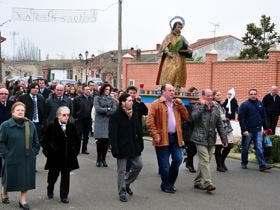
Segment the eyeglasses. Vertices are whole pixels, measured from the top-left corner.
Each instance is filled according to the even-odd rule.
[[[69,114],[60,114],[64,117],[69,116]]]
[[[0,95],[10,95],[7,93],[0,93]]]

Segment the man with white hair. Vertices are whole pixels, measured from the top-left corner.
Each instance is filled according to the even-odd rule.
[[[278,88],[277,86],[272,86],[269,94],[265,95],[262,101],[264,107],[267,115],[267,127],[271,129],[272,130],[272,134],[275,134],[275,131],[280,113],[280,98],[278,94]]]
[[[64,86],[62,85],[57,85],[54,90],[54,92],[46,101],[46,111],[45,109],[47,116],[47,124],[49,124],[53,122],[56,116],[57,109],[61,106],[67,106],[71,111],[72,113],[72,102],[70,98],[65,96],[64,95]]]

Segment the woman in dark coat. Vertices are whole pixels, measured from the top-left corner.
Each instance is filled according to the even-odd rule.
[[[119,107],[117,111],[111,116],[109,123],[109,133],[110,141],[112,148],[112,153],[113,157],[117,158],[118,187],[119,197],[120,201],[124,202],[128,201],[127,200],[126,194],[132,195],[133,193],[130,187],[130,184],[135,181],[141,170],[143,166],[141,155],[144,147],[143,140],[143,134],[142,129],[139,122],[137,112],[132,109],[133,103],[132,98],[129,94],[125,93],[119,97]],[[126,167],[128,160],[131,165],[130,167],[130,171],[126,172]]]
[[[54,186],[60,173],[61,173],[60,196],[61,202],[65,203],[69,203],[68,196],[69,192],[70,180],[70,171],[80,168],[79,167],[77,156],[79,154],[80,142],[74,124],[69,122],[70,108],[63,106],[58,108],[57,112],[57,116],[53,123],[48,126],[42,142],[43,152],[47,159],[45,167],[46,170],[49,170],[48,174],[47,183],[48,181],[47,194],[49,199],[53,199],[53,194]]]
[[[116,111],[116,105],[114,99],[110,96],[112,89],[111,85],[107,83],[106,83],[100,88],[99,95],[94,97],[94,106],[96,114],[95,113],[94,134],[94,138],[98,141],[96,142],[97,146],[97,159],[96,166],[100,168],[101,164],[105,167],[107,167],[106,158],[106,156],[109,144],[109,129],[108,131],[109,123],[109,119],[112,114]]]
[[[35,127],[33,123],[25,117],[25,105],[20,102],[16,102],[11,109],[13,117],[3,123],[0,128],[0,154],[4,160],[4,164],[2,170],[2,182],[3,190],[1,194],[2,203],[7,204],[9,203],[8,192],[15,191],[20,191],[21,193],[19,204],[20,208],[28,210],[29,206],[26,201],[27,191],[35,188],[35,175],[36,155],[38,154],[40,147]]]

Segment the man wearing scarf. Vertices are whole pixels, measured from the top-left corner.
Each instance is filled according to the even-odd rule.
[[[141,129],[137,114],[132,108],[133,103],[132,98],[129,94],[125,93],[119,97],[119,107],[117,111],[112,115],[109,121],[109,138],[112,148],[111,149],[113,157],[117,158],[118,188],[119,197],[120,201],[124,202],[128,202],[127,194],[134,195],[130,187],[130,184],[135,181],[139,174],[143,166],[141,155],[144,147],[142,129]],[[128,172],[126,170],[126,165],[129,160],[131,166]]]

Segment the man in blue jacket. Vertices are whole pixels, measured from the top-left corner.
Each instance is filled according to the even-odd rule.
[[[257,99],[257,89],[249,89],[249,99],[242,103],[239,110],[239,121],[241,129],[242,138],[242,142],[241,165],[243,169],[247,169],[248,159],[248,153],[250,142],[253,141],[259,165],[259,170],[264,171],[272,168],[271,166],[266,164],[263,153],[262,140],[262,134],[263,136],[262,128],[267,130],[266,121],[266,117],[264,108],[262,102]]]

